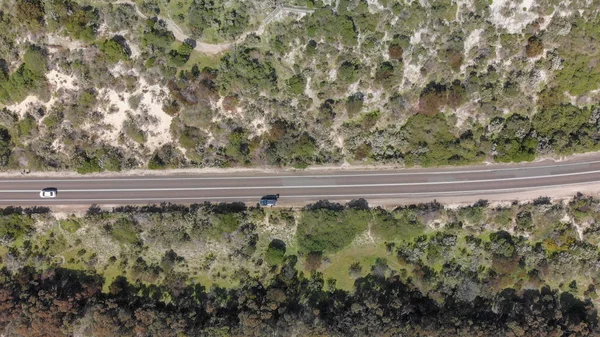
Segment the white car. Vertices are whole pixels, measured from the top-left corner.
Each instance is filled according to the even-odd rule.
[[[40,193],[40,197],[43,198],[54,198],[57,196],[57,192],[58,192],[56,188],[44,188]]]

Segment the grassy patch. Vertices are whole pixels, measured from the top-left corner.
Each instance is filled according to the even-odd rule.
[[[103,293],[108,293],[109,291],[110,286],[115,279],[119,276],[124,275],[124,273],[119,267],[119,262],[118,260],[116,261],[108,264],[104,270],[105,271],[98,271],[103,275],[104,279],[104,282],[102,290]]]
[[[336,253],[327,256],[328,262],[324,263],[320,270],[323,274],[324,279],[332,278],[336,280],[336,287],[349,291],[353,291],[355,278],[365,276],[370,273],[378,258],[385,258],[390,268],[394,270],[400,270],[401,266],[395,258],[389,256],[384,245],[380,244],[373,244],[356,247],[348,247]],[[360,265],[361,271],[351,276],[351,266],[356,262]]]
[[[192,1],[186,0],[174,0],[169,2],[166,6],[166,11],[169,17],[178,24],[180,28],[185,29],[185,19],[189,12],[191,5]]]
[[[124,218],[120,218],[111,226],[110,231],[111,236],[116,240],[124,244],[135,244],[139,242],[137,235],[137,231],[132,221],[128,219]]]
[[[1,261],[5,260],[3,259],[4,257],[8,252],[9,251],[8,248],[1,245],[0,246],[0,261]],[[0,268],[4,267],[4,263],[2,262],[0,262]]]
[[[304,211],[300,219],[297,232],[297,237],[299,248],[305,252],[333,252],[338,251],[350,244],[357,234],[366,230],[368,223],[371,219],[371,215],[369,211],[356,210],[350,209],[342,211],[334,211],[326,209],[318,209],[316,210]]]
[[[214,216],[213,221],[213,229],[211,234],[215,237],[219,237],[225,233],[230,233],[234,231],[238,228],[240,224],[240,220],[238,216],[234,213],[228,213],[224,214],[218,214]]]
[[[191,53],[189,58],[185,65],[181,68],[184,70],[190,70],[196,64],[200,70],[206,67],[214,68],[218,68],[222,56],[212,56],[205,54],[199,52],[194,49]]]
[[[80,227],[81,229],[81,224],[75,219],[64,219],[66,220],[61,220],[59,221],[61,228],[69,232],[69,233],[73,233],[77,231]]]

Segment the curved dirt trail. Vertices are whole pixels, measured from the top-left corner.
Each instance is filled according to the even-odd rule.
[[[302,7],[292,6],[279,6],[267,15],[265,19],[255,31],[247,31],[240,36],[233,42],[217,44],[213,44],[202,42],[196,42],[195,50],[199,52],[212,55],[221,53],[229,49],[234,44],[242,41],[250,34],[255,33],[259,35],[263,33],[266,26],[272,21],[279,17],[284,13],[293,13],[302,15],[311,14],[315,10]],[[184,33],[182,29],[170,18],[158,16],[156,17],[165,22],[168,30],[172,32],[176,40],[183,42],[188,39],[195,40]],[[136,3],[130,0],[118,0],[113,3],[116,4],[129,5],[134,7],[137,15],[144,19],[148,19],[148,17],[140,11]]]
[[[196,42],[195,50],[202,53],[209,54],[218,54],[229,49],[232,44],[233,43],[212,44],[201,42]],[[164,21],[166,25],[168,30],[172,32],[176,40],[183,42],[188,39],[195,40],[191,37],[185,34],[182,30],[172,19],[159,16],[156,17],[163,21]],[[148,19],[148,16],[141,12],[135,2],[127,0],[119,0],[113,3],[115,4],[126,5],[132,6],[135,10],[138,16],[144,19]]]

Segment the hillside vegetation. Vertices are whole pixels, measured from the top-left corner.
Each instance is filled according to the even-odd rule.
[[[3,169],[76,170],[81,173],[125,170],[134,168],[217,167],[264,165],[305,167],[316,163],[392,163],[404,165],[455,165],[486,161],[510,162],[529,161],[537,157],[598,150],[600,61],[597,48],[600,38],[598,0],[561,2],[552,0],[527,1],[522,4],[500,0],[421,3],[392,0],[289,1],[279,8],[269,1],[140,0],[135,2],[78,0],[6,0],[0,6],[0,122],[0,164]]]

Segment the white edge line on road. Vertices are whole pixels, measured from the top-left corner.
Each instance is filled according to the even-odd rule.
[[[329,198],[333,197],[354,198],[382,197],[421,196],[427,196],[433,199],[438,195],[473,195],[491,193],[500,194],[515,191],[529,191],[541,190],[552,187],[561,186],[576,186],[589,184],[589,182],[577,183],[555,185],[549,185],[538,187],[511,188],[501,189],[466,191],[429,192],[385,193],[359,194],[343,194],[321,195],[303,195],[281,196],[280,199],[303,198]],[[106,201],[110,202],[119,201],[152,201],[159,202],[173,200],[226,200],[234,199],[238,200],[243,199],[257,199],[263,196],[225,196],[223,197],[196,197],[146,198],[126,198],[104,199],[24,199],[0,200],[0,204],[7,202],[25,202],[36,201],[41,203],[46,202],[57,203],[66,202],[88,201],[92,203],[99,201]]]
[[[313,178],[332,178],[355,177],[388,176],[427,175],[438,175],[461,174],[481,173],[513,171],[520,171],[536,169],[543,169],[584,165],[595,164],[600,163],[600,161],[589,161],[591,162],[570,163],[540,166],[530,166],[507,168],[483,169],[460,171],[455,170],[449,171],[411,172],[368,173],[343,174],[317,175],[278,175],[275,173],[269,175],[259,176],[226,176],[198,177],[150,177],[146,178],[142,176],[138,178],[121,178],[117,177],[95,178],[80,178],[76,177],[47,179],[1,179],[0,183],[12,183],[21,182],[25,183],[50,182],[95,182],[118,181],[173,181],[196,180],[245,180],[268,179],[290,179]],[[263,172],[256,172],[259,174],[268,174]]]
[[[247,186],[219,187],[161,188],[135,188],[113,189],[61,189],[58,193],[99,192],[141,192],[164,191],[199,191],[222,190],[234,190],[269,189],[273,190],[278,189],[296,189],[319,188],[343,188],[382,187],[412,186],[431,185],[441,185],[464,184],[495,182],[517,181],[522,180],[544,179],[562,177],[583,175],[600,173],[600,170],[569,173],[562,174],[538,176],[495,179],[467,180],[431,182],[411,183],[397,183],[375,184],[331,185],[318,185],[306,186],[300,185],[288,186],[284,185],[272,186]],[[20,193],[39,192],[39,190],[0,190],[0,193]],[[559,185],[546,185],[549,186],[561,186]],[[586,183],[595,182],[593,181],[587,181]]]

